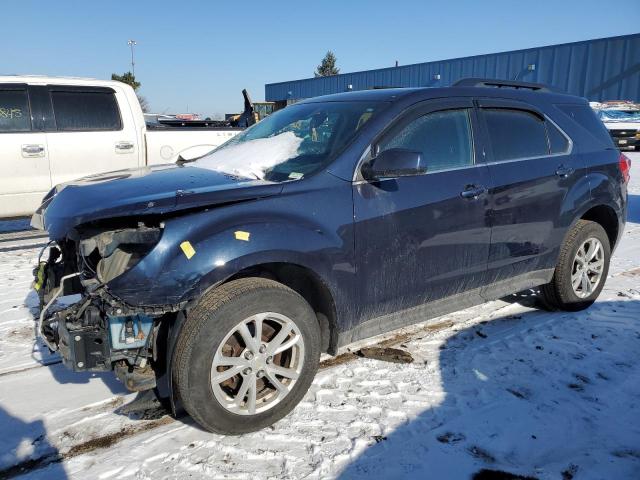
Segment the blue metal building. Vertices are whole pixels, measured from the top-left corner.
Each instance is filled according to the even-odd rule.
[[[632,100],[640,103],[640,34],[635,34],[498,53],[474,56],[394,67],[269,84],[265,85],[265,100],[270,101],[295,100],[340,92],[385,87],[430,87],[447,86],[462,78],[476,77],[546,83],[561,91],[588,98],[593,101],[616,100]]]

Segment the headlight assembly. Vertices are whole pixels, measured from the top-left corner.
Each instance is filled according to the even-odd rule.
[[[162,230],[158,228],[142,227],[106,231],[81,239],[79,243],[79,252],[81,263],[85,274],[93,274],[102,283],[107,283],[133,267],[159,242]]]

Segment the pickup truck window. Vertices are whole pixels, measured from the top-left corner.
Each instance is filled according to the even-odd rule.
[[[292,105],[269,116],[227,142],[208,155],[191,164],[196,167],[207,168],[250,178],[255,178],[278,182],[298,179],[316,172],[325,166],[340,153],[362,127],[385,104],[380,102],[326,102]]]
[[[495,162],[535,157],[549,155],[549,149],[544,120],[535,114],[524,110],[498,109],[484,108],[483,112],[492,146]]]
[[[2,89],[0,92],[0,132],[23,132],[31,130],[31,122],[28,98],[26,90],[22,89]]]
[[[424,115],[412,121],[383,141],[378,146],[378,153],[393,148],[402,148],[421,152],[426,163],[428,173],[437,171],[463,167],[473,164],[471,128],[469,114],[467,109],[434,112]]]
[[[107,92],[93,92],[61,91],[53,90],[51,95],[56,123],[58,131],[108,131],[121,130],[122,124],[119,109],[114,94]]]

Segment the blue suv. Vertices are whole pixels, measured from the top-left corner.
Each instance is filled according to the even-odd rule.
[[[207,430],[235,435],[265,427],[286,415],[304,396],[316,373],[321,352],[336,353],[339,347],[358,340],[538,286],[540,303],[550,309],[581,310],[595,302],[606,280],[611,255],[624,229],[630,161],[616,150],[609,135],[584,99],[557,93],[541,85],[468,78],[449,88],[392,89],[352,92],[310,99],[278,111],[197,161],[109,173],[58,186],[47,195],[31,223],[48,231],[52,243],[34,271],[42,308],[38,327],[45,342],[74,370],[113,370],[129,389],[140,392],[141,403],[154,395],[167,399],[174,412],[184,409]],[[82,294],[78,302],[53,314],[50,307],[59,295]]]

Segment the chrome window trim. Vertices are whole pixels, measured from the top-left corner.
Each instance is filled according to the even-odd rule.
[[[471,111],[473,111],[473,107],[452,107],[425,113],[425,114],[414,119],[414,121],[423,116],[444,111],[461,110],[466,110],[469,124],[471,147],[471,164],[467,165],[438,170],[429,172],[428,169],[425,173],[412,176],[422,176],[464,169],[486,165],[484,162],[479,164],[476,160],[477,158],[475,144],[475,132],[473,126],[473,121],[471,117]],[[365,159],[371,152],[373,144],[369,144],[361,155],[357,163],[352,180],[352,184],[357,184],[368,183],[361,174],[361,168]]]

